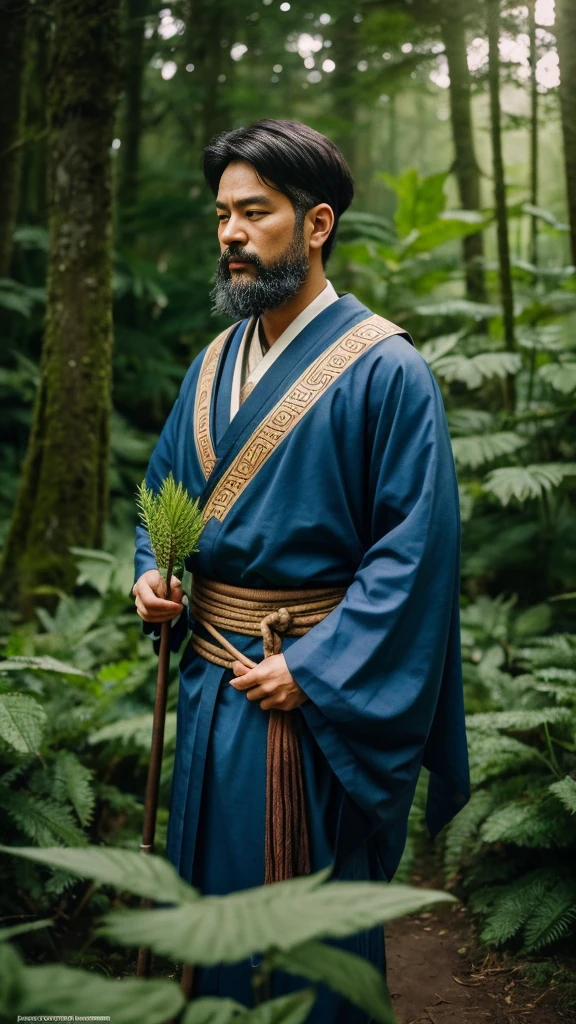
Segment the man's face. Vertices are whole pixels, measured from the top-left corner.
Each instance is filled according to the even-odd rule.
[[[256,316],[265,310],[278,307],[293,297],[306,279],[309,269],[309,257],[303,229],[303,217],[297,215],[291,200],[284,194],[264,184],[258,179],[254,167],[246,161],[234,161],[227,166],[220,181],[216,207],[219,222],[218,233],[221,253],[212,294],[213,308],[232,317]]]

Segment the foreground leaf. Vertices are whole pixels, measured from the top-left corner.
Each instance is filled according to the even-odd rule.
[[[396,1024],[387,987],[383,976],[375,966],[357,954],[339,949],[319,942],[309,942],[288,951],[274,951],[267,956],[266,963],[272,969],[281,969],[296,975],[301,975],[312,981],[321,982],[367,1012],[372,1019],[383,1024]]]
[[[331,882],[312,891],[300,890],[294,884],[305,879],[296,879],[289,881],[220,897],[209,897],[172,909],[117,911],[106,915],[98,932],[123,945],[138,946],[144,934],[153,952],[204,966],[237,962],[257,952],[279,948],[286,950],[315,938],[346,936],[441,901],[453,901],[454,897],[440,892],[384,883],[348,882]]]
[[[251,1010],[232,1000],[208,997],[196,1000],[189,1004],[181,1020],[181,1024],[302,1024],[307,1019],[315,1000],[315,992],[308,988],[295,993],[270,1000]]]
[[[18,935],[37,930],[50,926],[54,924],[54,918],[44,919],[3,928],[0,929],[0,944]]]
[[[199,894],[180,877],[171,863],[160,857],[119,848],[109,849],[91,846],[87,849],[16,847],[0,845],[0,851],[65,870],[82,878],[90,878],[102,884],[112,885],[120,890],[156,900],[180,903],[188,903],[199,899]]]
[[[83,1015],[95,1013],[109,1015],[114,1024],[162,1024],[181,1011],[184,1004],[184,996],[179,986],[169,981],[132,979],[117,981],[81,969],[58,965],[49,965],[24,968],[24,992],[21,998],[19,1014],[50,1014]]]

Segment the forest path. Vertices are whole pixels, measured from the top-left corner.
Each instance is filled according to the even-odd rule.
[[[386,927],[387,978],[395,1012],[401,1024],[523,1024],[568,1024],[574,1017],[554,1007],[554,999],[548,994],[536,993],[518,977],[519,969],[513,962],[478,950],[468,910],[460,904],[452,905],[443,904],[431,911],[392,921]]]

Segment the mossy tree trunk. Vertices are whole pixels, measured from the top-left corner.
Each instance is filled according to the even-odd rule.
[[[10,272],[14,229],[16,224],[20,175],[24,104],[26,28],[29,14],[29,0],[8,0],[2,7],[0,41],[0,262],[0,278],[7,277]]]
[[[4,554],[2,580],[14,600],[28,598],[33,587],[46,584],[70,590],[75,580],[75,564],[69,546],[99,547],[102,543],[107,504],[108,425],[110,408],[112,329],[111,255],[111,183],[110,150],[119,84],[118,64],[119,0],[54,0],[54,50],[48,90],[50,239],[47,308],[40,383],[19,494]]]
[[[556,0],[556,23],[555,27],[560,68],[560,101],[564,148],[565,170],[571,243],[572,261],[576,266],[576,6],[573,0]]]
[[[500,92],[499,38],[500,30],[500,0],[486,0],[487,12],[487,31],[489,47],[489,71],[490,111],[494,189],[497,229],[500,287],[503,312],[504,338],[506,347],[510,352],[516,348],[514,322],[514,306],[509,244],[507,207],[506,202],[506,187],[502,147]],[[513,411],[515,403],[514,377],[508,376],[505,382],[505,403],[508,411]]]
[[[450,79],[450,104],[452,132],[455,156],[453,170],[457,180],[462,209],[481,210],[480,171],[476,155],[473,129],[470,75],[467,62],[466,33],[462,0],[452,0],[444,5],[441,26]],[[481,302],[486,301],[486,289],[482,262],[484,254],[483,235],[479,232],[463,239],[462,243],[465,268],[466,294],[470,300]]]

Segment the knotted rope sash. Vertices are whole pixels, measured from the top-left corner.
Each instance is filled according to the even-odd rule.
[[[215,664],[230,669],[235,659],[251,669],[256,665],[220,633],[218,627],[249,636],[262,636],[265,659],[281,652],[282,636],[301,636],[339,605],[347,589],[339,587],[292,590],[262,590],[238,587],[194,576],[191,600],[191,614],[220,644],[216,646],[193,632],[191,636],[191,644],[196,653]],[[265,884],[311,873],[310,848],[299,737],[299,716],[293,711],[270,710],[267,743],[265,837]]]

